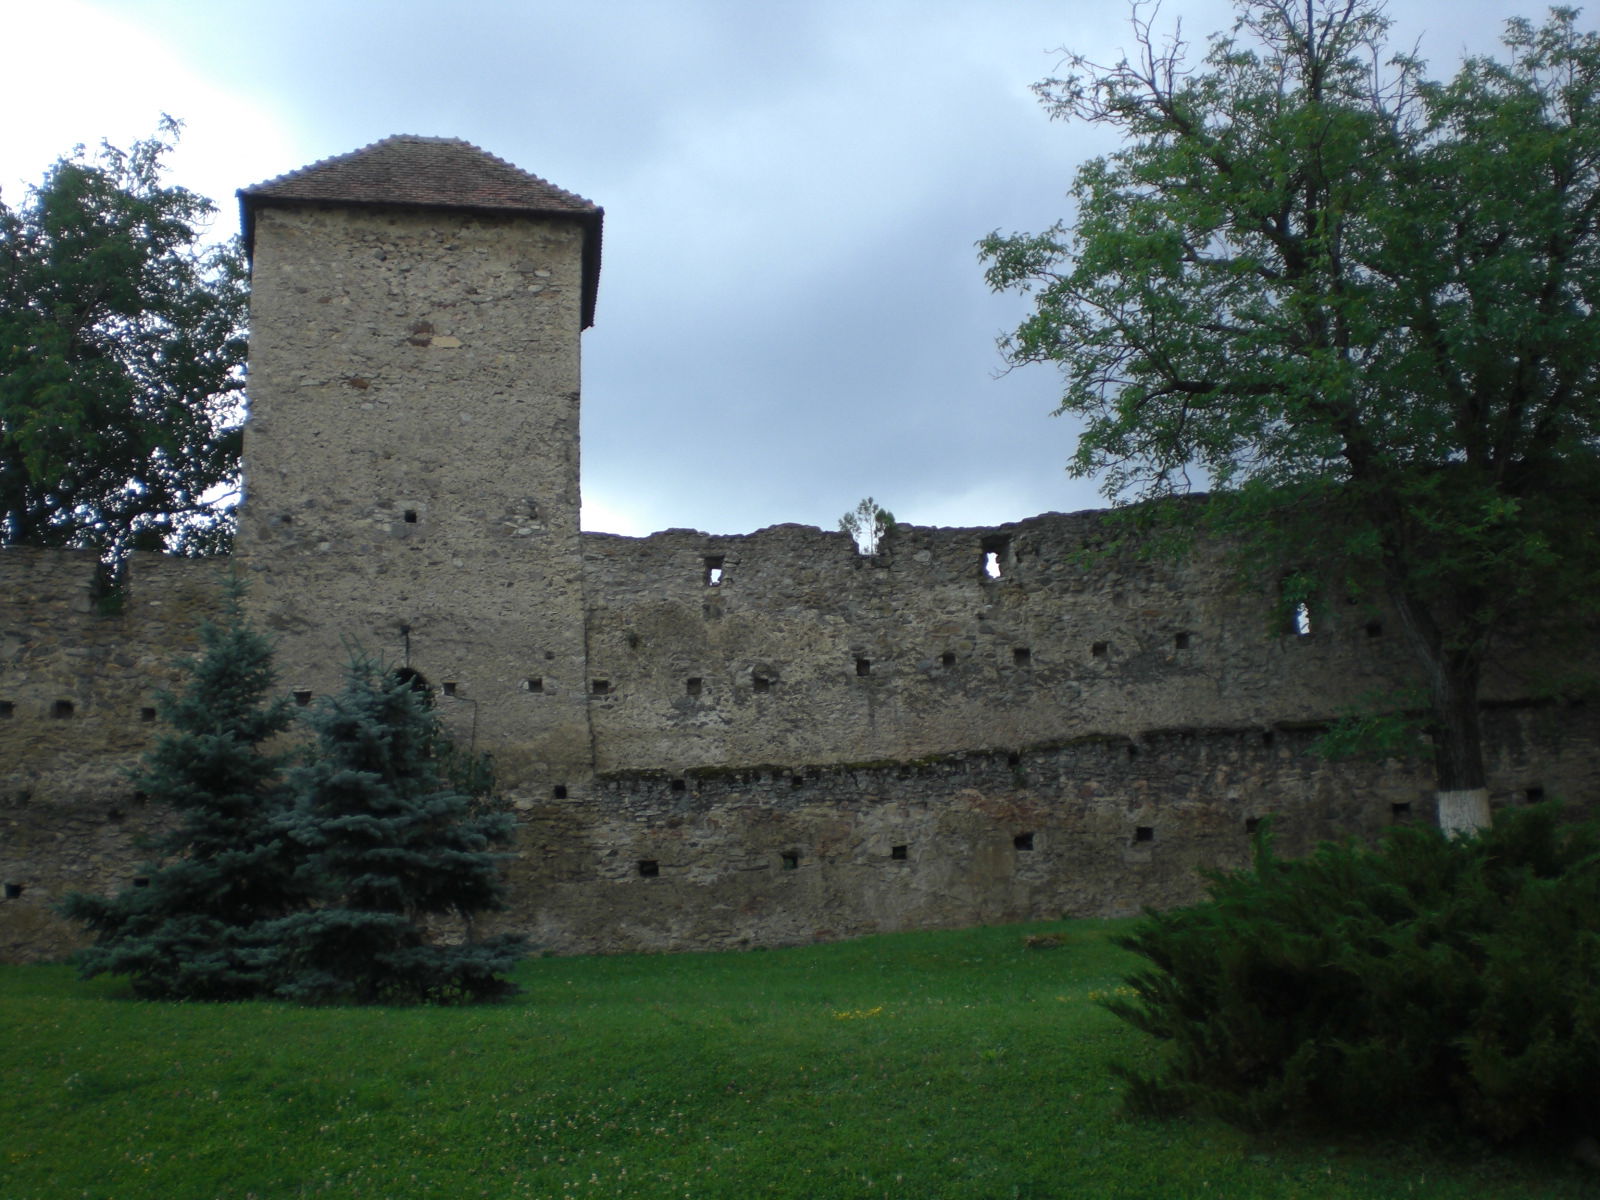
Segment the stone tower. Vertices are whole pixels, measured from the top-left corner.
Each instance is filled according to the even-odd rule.
[[[302,699],[336,687],[351,644],[422,673],[436,690],[446,721],[461,738],[495,748],[510,778],[565,777],[592,762],[586,715],[578,457],[580,332],[594,320],[603,210],[460,140],[398,135],[239,192],[252,273],[249,419],[244,438],[245,487],[238,550],[253,612],[278,636],[280,680]]]

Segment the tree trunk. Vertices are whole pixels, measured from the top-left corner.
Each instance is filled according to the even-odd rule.
[[[1469,656],[1446,653],[1442,662],[1431,665],[1433,696],[1437,815],[1439,827],[1450,837],[1473,833],[1491,825],[1479,706],[1479,671],[1477,662]]]
[[[1435,754],[1435,793],[1438,825],[1448,836],[1455,837],[1489,827],[1491,819],[1483,754],[1479,701],[1480,663],[1476,651],[1448,649],[1428,607],[1391,582],[1390,595],[1400,615],[1405,629],[1427,673],[1433,718],[1431,730]]]

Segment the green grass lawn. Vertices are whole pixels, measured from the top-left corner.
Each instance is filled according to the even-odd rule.
[[[1090,921],[877,937],[826,946],[734,954],[530,960],[518,973],[525,994],[502,1006],[471,1009],[301,1009],[275,1004],[173,1005],[136,1002],[117,981],[78,982],[65,966],[0,968],[0,1195],[6,1200],[339,1197],[879,1197],[1350,1197],[1575,1197],[1594,1194],[1596,1180],[1558,1159],[1489,1157],[1472,1148],[1251,1138],[1207,1121],[1139,1121],[1123,1116],[1109,1063],[1144,1059],[1150,1048],[1093,1002],[1117,987],[1131,960],[1106,940],[1122,923]],[[1060,930],[1063,946],[1028,950],[1023,934]]]

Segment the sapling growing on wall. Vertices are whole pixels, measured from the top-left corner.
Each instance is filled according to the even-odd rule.
[[[867,496],[839,519],[839,530],[851,535],[856,542],[859,552],[865,555],[875,555],[881,547],[884,538],[894,525],[894,517],[888,510],[878,505],[872,497]]]

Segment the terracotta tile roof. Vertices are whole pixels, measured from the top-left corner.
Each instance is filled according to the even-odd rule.
[[[495,209],[542,213],[585,213],[595,211],[597,206],[460,139],[397,135],[240,190],[241,197],[450,208]]]
[[[557,187],[461,139],[396,134],[344,155],[331,157],[238,191],[246,250],[253,253],[254,213],[260,207],[286,204],[321,203],[360,206],[451,209],[508,214],[530,214],[574,218],[589,226],[585,247],[584,326],[592,325],[594,298],[597,290],[602,209],[583,197]]]

